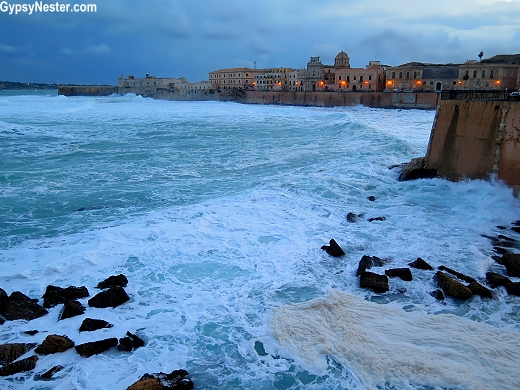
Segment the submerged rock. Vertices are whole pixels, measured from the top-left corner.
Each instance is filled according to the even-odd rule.
[[[118,274],[120,275],[115,275],[111,276],[99,283],[96,287],[96,288],[103,289],[115,287],[126,287],[128,283],[128,281],[125,275],[123,274]]]
[[[347,221],[351,223],[355,223],[357,220],[357,215],[351,212],[350,211],[347,215]]]
[[[403,164],[398,177],[398,181],[405,181],[421,179],[428,179],[437,177],[437,169],[426,169],[425,164],[425,160],[424,156],[419,158],[413,158],[410,162]]]
[[[82,323],[79,329],[79,332],[88,331],[93,331],[98,330],[104,328],[110,328],[114,326],[106,321],[97,319],[85,318]]]
[[[144,341],[136,335],[131,333],[132,332],[127,331],[126,336],[128,336],[120,339],[119,338],[119,342],[118,349],[122,351],[127,351],[129,352],[145,345]]]
[[[33,319],[41,317],[47,314],[49,312],[37,303],[38,300],[34,300],[28,297],[19,291],[15,291],[7,298],[0,303],[0,314],[4,316],[8,320],[18,320],[20,319],[29,321]]]
[[[373,202],[377,199],[373,196],[368,196],[367,198],[369,201]]]
[[[376,217],[372,218],[368,218],[367,220],[368,222],[377,221],[385,221],[386,219],[386,217]]]
[[[443,291],[445,295],[458,299],[465,300],[469,299],[473,295],[470,289],[454,279],[440,271],[438,271],[434,278],[439,286]]]
[[[75,316],[80,315],[85,313],[85,308],[79,301],[75,300],[67,300],[64,305],[59,317],[59,320],[70,318]]]
[[[58,286],[48,285],[42,298],[44,299],[43,307],[50,308],[62,303],[64,303],[68,300],[74,300],[88,297],[89,295],[88,289],[84,286],[79,287],[71,286],[66,288],[56,287]]]
[[[345,253],[339,245],[334,239],[330,239],[328,247],[327,245],[323,245],[320,249],[324,250],[330,255],[334,257],[338,257],[346,255],[345,254]]]
[[[373,266],[377,267],[381,267],[384,263],[382,259],[378,258],[377,256],[373,256],[363,255],[358,265],[358,270],[357,268],[356,276],[360,275],[368,269],[372,268]]]
[[[52,379],[53,375],[62,370],[63,370],[64,367],[60,365],[58,365],[53,367],[44,373],[40,375],[39,376],[40,379],[48,380]]]
[[[52,335],[48,335],[44,340],[41,345],[38,346],[35,350],[36,353],[42,355],[47,355],[65,351],[73,347],[74,347],[75,343],[66,336]]]
[[[187,371],[182,369],[173,371],[169,374],[161,373],[143,375],[139,380],[127,388],[127,390],[165,390],[169,389],[184,390],[190,390],[194,388],[194,385]]]
[[[426,261],[419,257],[418,259],[410,263],[408,263],[409,266],[413,268],[425,270],[433,270],[434,268],[426,262]]]
[[[112,307],[116,307],[126,302],[130,299],[125,291],[122,287],[113,287],[101,292],[97,294],[88,301],[88,305],[92,307],[103,308]]]
[[[516,254],[509,253],[502,255],[502,263],[506,268],[507,275],[514,277],[520,277],[520,254]]]
[[[36,347],[37,343],[9,343],[7,344],[0,344],[0,365],[5,365],[10,363],[14,361],[27,352]]]
[[[108,338],[100,341],[90,342],[82,344],[75,346],[75,348],[78,354],[84,357],[90,357],[90,356],[104,352],[113,347],[117,346],[118,342],[118,338]]]
[[[35,368],[38,357],[35,355],[24,359],[22,359],[6,365],[0,368],[0,376],[7,376],[15,374],[22,372],[29,371],[33,370]]]
[[[429,294],[437,300],[441,300],[441,301],[445,299],[445,296],[442,290],[438,289],[429,293]]]
[[[361,273],[360,278],[360,288],[368,288],[372,290],[377,293],[383,293],[389,291],[388,278],[386,275],[380,275],[370,272],[364,271],[366,272]]]
[[[385,270],[385,274],[389,277],[398,277],[403,280],[406,281],[410,281],[413,279],[411,271],[409,268],[394,268],[396,269],[391,269]]]

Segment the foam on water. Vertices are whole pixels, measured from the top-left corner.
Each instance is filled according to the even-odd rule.
[[[132,96],[96,97],[0,96],[0,163],[0,286],[9,293],[18,289],[33,298],[41,297],[47,285],[86,285],[93,296],[96,284],[111,274],[125,273],[131,301],[114,309],[87,309],[87,314],[58,322],[60,307],[51,308],[49,315],[26,323],[17,320],[0,326],[0,342],[41,342],[49,333],[66,334],[78,344],[108,337],[123,337],[127,330],[144,337],[147,345],[131,353],[112,351],[84,359],[73,351],[39,358],[36,374],[62,363],[66,368],[51,382],[40,382],[31,373],[0,380],[0,384],[20,388],[96,389],[125,388],[146,373],[186,368],[199,389],[227,388],[272,389],[364,389],[367,383],[394,390],[405,383],[422,390],[422,384],[443,387],[458,386],[449,373],[437,382],[422,374],[410,375],[395,369],[385,372],[375,360],[368,369],[356,366],[358,360],[341,357],[346,350],[316,352],[311,363],[295,350],[280,347],[278,332],[268,326],[271,318],[280,325],[279,314],[302,302],[333,302],[339,312],[366,309],[371,313],[390,313],[379,324],[404,330],[419,325],[430,338],[436,331],[435,318],[449,318],[454,332],[464,324],[445,315],[452,314],[472,322],[477,329],[496,329],[497,334],[518,334],[520,327],[519,298],[508,296],[503,288],[496,290],[497,299],[439,303],[429,294],[435,287],[428,272],[415,271],[412,283],[392,279],[390,293],[379,295],[360,289],[354,273],[363,254],[388,258],[392,267],[403,266],[420,256],[435,266],[443,264],[482,280],[487,270],[504,271],[491,258],[493,246],[480,234],[497,235],[496,225],[508,225],[520,216],[519,201],[503,183],[480,181],[453,183],[438,179],[401,183],[387,167],[425,153],[434,113],[422,111],[373,110],[361,107],[335,109],[244,105],[212,102],[164,102]],[[105,319],[115,327],[95,332],[78,333],[79,324],[86,317]],[[334,237],[346,251],[344,258],[332,259],[319,248]],[[342,310],[343,294],[329,292],[332,288],[389,306],[351,300]],[[317,331],[324,345],[336,345],[339,335]],[[364,213],[357,224],[346,222],[347,212]],[[405,356],[422,358],[424,350],[414,345]],[[296,315],[285,319],[287,328],[299,327]],[[307,329],[323,310],[301,312],[311,318]],[[386,221],[368,223],[368,217],[386,216]],[[22,331],[40,329],[36,336],[25,336]],[[410,314],[402,325],[396,313]],[[287,338],[287,346],[305,340]],[[310,335],[305,348],[314,348]],[[377,197],[375,202],[367,201],[369,194]]]

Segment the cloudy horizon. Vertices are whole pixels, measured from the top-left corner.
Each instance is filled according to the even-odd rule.
[[[469,59],[476,59],[479,52],[484,52],[484,59],[499,54],[515,54],[520,52],[520,0],[438,0],[434,2],[406,0],[385,1],[337,0],[265,0],[261,2],[249,2],[241,0],[211,1],[150,0],[146,2],[135,0],[85,0],[82,4],[93,3],[98,7],[96,13],[40,13],[11,15],[0,11],[0,79],[25,82],[96,84],[116,84],[120,74],[142,77],[147,73],[159,77],[184,77],[194,82],[208,79],[208,72],[223,68],[254,67],[255,61],[257,68],[280,67],[304,68],[310,56],[319,56],[324,64],[333,64],[335,55],[342,50],[348,53],[352,67],[364,67],[371,59],[393,66],[413,61],[432,63],[462,63]]]

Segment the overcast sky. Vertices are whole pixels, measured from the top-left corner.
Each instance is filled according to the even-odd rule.
[[[320,56],[324,64],[333,64],[334,57],[341,49],[348,53],[352,67],[363,67],[371,60],[380,60],[383,64],[396,65],[412,61],[439,63],[461,63],[474,58],[483,50],[485,58],[498,54],[520,53],[520,0],[256,0],[79,0],[77,4],[97,4],[97,13],[40,13],[11,15],[0,11],[0,80],[59,83],[115,84],[121,74],[144,77],[145,73],[159,77],[185,77],[190,81],[208,80],[208,71],[231,67],[253,67],[255,60],[257,68],[272,67],[304,68],[310,56]]]

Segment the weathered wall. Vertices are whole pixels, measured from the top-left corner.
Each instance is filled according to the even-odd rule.
[[[59,86],[58,89],[58,94],[66,96],[106,96],[118,93],[118,86]]]
[[[464,178],[477,179],[485,179],[493,172],[498,173],[498,178],[513,186],[520,185],[520,131],[518,127],[520,123],[520,102],[446,100],[439,103],[429,142],[426,158],[426,168],[432,168],[437,169],[438,175],[453,180],[459,180]]]

